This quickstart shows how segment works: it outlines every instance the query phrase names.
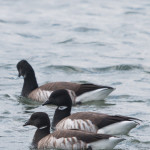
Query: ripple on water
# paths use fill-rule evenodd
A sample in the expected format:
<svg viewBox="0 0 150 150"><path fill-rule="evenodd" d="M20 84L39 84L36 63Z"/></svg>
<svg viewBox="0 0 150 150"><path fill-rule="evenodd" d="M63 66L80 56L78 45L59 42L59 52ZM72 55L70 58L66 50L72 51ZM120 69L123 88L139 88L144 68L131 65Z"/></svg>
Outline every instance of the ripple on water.
<svg viewBox="0 0 150 150"><path fill-rule="evenodd" d="M30 23L29 22L29 21L22 20L21 22L21 20L17 21L12 20L14 21L0 19L0 23L11 24L15 24L22 25Z"/></svg>
<svg viewBox="0 0 150 150"><path fill-rule="evenodd" d="M92 28L82 27L78 27L73 29L75 30L73 31L80 32L99 32L100 30L96 28Z"/></svg>
<svg viewBox="0 0 150 150"><path fill-rule="evenodd" d="M4 20L0 19L0 23L8 23Z"/></svg>
<svg viewBox="0 0 150 150"><path fill-rule="evenodd" d="M84 72L85 69L83 68L73 66L59 65L52 65L44 67L44 70L58 71L64 71L66 73L80 73Z"/></svg>
<svg viewBox="0 0 150 150"><path fill-rule="evenodd" d="M131 96L132 95L110 95L111 99L129 99Z"/></svg>
<svg viewBox="0 0 150 150"><path fill-rule="evenodd" d="M34 106L33 107L33 108L38 106L41 105L41 102L36 101L25 97L19 96L17 97L19 98L17 98L19 102L20 103L24 105Z"/></svg>
<svg viewBox="0 0 150 150"><path fill-rule="evenodd" d="M85 102L84 105L88 105L88 107L89 107L93 105L95 107L107 107L105 106L109 107L108 106L116 105L113 103L107 102L104 100L96 101L98 100L90 100L92 101Z"/></svg>
<svg viewBox="0 0 150 150"><path fill-rule="evenodd" d="M123 65L118 65L105 67L95 68L86 68L74 66L58 65L52 65L44 67L44 70L49 70L47 69L56 71L58 70L59 72L60 70L65 72L68 73L89 73L87 72L94 73L100 73L112 71L126 71L139 70L143 70L143 67L139 65L131 65L121 64Z"/></svg>
<svg viewBox="0 0 150 150"><path fill-rule="evenodd" d="M2 69L12 69L13 64L1 64L0 67Z"/></svg>
<svg viewBox="0 0 150 150"><path fill-rule="evenodd" d="M143 70L143 67L140 65L136 65L126 64L122 64L120 65L110 66L102 68L95 68L95 70L102 71L109 71L111 70L116 71L114 70L119 71L128 71L138 69L139 70Z"/></svg>
<svg viewBox="0 0 150 150"><path fill-rule="evenodd" d="M24 38L29 38L36 39L40 39L41 37L31 34L27 33L29 34L23 33L18 33L16 34Z"/></svg>
<svg viewBox="0 0 150 150"><path fill-rule="evenodd" d="M123 14L130 15L145 15L145 13L136 11L127 11Z"/></svg>
<svg viewBox="0 0 150 150"><path fill-rule="evenodd" d="M66 44L71 43L75 40L72 38L68 39L67 39L63 41L56 43L59 44Z"/></svg>
<svg viewBox="0 0 150 150"><path fill-rule="evenodd" d="M110 44L111 43L101 42L96 41L88 42L78 42L80 41L76 42L73 44L80 45L88 45L92 47L93 46L103 47L104 46L109 46Z"/></svg>

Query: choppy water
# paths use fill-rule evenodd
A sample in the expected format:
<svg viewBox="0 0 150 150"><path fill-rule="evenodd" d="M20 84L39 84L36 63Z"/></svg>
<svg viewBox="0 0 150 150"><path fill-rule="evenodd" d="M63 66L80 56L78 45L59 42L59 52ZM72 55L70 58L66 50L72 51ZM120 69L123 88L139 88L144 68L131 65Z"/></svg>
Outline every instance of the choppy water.
<svg viewBox="0 0 150 150"><path fill-rule="evenodd" d="M22 79L17 78L17 74L16 65L19 60L26 59L30 62L35 70L39 85L43 84L49 81L64 81L87 82L92 82L98 84L109 85L117 88L105 101L99 102L90 102L84 105L73 108L73 112L80 111L96 111L111 114L120 114L139 118L143 120L140 126L131 131L129 135L125 137L127 140L118 145L115 149L120 149L135 150L139 149L146 150L150 149L150 58L150 0L96 0L92 1L88 0L84 1L80 0L61 0L42 0L0 0L0 91L0 149L14 150L25 150L30 149L30 145L35 129L32 127L26 128L22 126L33 112L42 111L47 112L52 119L55 107L43 107L38 104L26 99L19 98L23 83Z"/></svg>

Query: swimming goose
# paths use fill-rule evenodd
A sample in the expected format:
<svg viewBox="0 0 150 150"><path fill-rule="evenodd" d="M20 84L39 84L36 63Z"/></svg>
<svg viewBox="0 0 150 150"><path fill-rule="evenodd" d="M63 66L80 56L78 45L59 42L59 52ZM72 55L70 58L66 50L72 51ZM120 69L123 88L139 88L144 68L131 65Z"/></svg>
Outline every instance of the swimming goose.
<svg viewBox="0 0 150 150"><path fill-rule="evenodd" d="M69 93L71 96L73 104L85 102L81 100L85 100L87 101L92 100L102 100L106 98L114 89L114 88L108 86L104 86L92 84L83 84L68 82L54 82L48 83L39 87L38 86L34 71L31 65L25 60L20 60L17 65L18 75L19 77L22 76L24 77L24 82L21 94L22 96L27 97L34 100L42 102L45 102L54 90L63 89L68 89Z"/></svg>
<svg viewBox="0 0 150 150"><path fill-rule="evenodd" d="M109 135L101 134L97 134L89 132L82 131L76 130L61 130L50 133L50 120L47 114L43 112L35 112L37 113L33 113L30 118L24 125L24 126L31 125L37 127L32 143L32 144L35 148L42 149L53 148L69 150L71 149L73 150L88 149L86 150L108 149L112 149L120 142L124 140L120 138Z"/></svg>
<svg viewBox="0 0 150 150"><path fill-rule="evenodd" d="M63 129L78 129L96 133L107 134L114 134L112 135L119 134L127 134L130 130L138 125L138 119L130 117L117 115L110 115L93 112L78 112L71 115L71 111L72 103L70 96L67 90L63 89L59 90L57 90L53 92L49 98L43 105L56 105L57 107L57 109L55 111L54 118L53 116L52 128L55 128L56 125L56 130Z"/></svg>

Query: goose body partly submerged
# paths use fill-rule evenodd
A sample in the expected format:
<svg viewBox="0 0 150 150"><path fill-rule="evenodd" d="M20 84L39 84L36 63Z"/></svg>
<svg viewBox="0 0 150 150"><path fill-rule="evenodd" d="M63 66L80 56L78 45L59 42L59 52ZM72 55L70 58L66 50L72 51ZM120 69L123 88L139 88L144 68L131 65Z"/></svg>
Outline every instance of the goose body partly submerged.
<svg viewBox="0 0 150 150"><path fill-rule="evenodd" d="M68 82L54 82L48 83L39 87L35 76L35 73L31 65L25 60L21 60L17 65L18 75L19 77L22 76L24 77L24 82L21 94L22 96L27 97L34 100L42 102L45 102L54 90L63 89L67 89L72 99L73 104L80 103L91 100L102 100L106 98L114 89L114 88L108 86L104 86L92 84L83 84Z"/></svg>
<svg viewBox="0 0 150 150"><path fill-rule="evenodd" d="M50 134L50 122L49 118L47 114L43 112L35 112L37 113L33 113L30 118L23 126L32 125L38 128L35 133L32 144L33 144L34 147L40 149L46 149L48 148L53 149L53 148L69 150L71 149L74 150L79 150L84 149L88 150L107 149L112 149L120 142L124 140L120 138L109 135L102 134L98 134L76 130L59 130L54 132Z"/></svg>
<svg viewBox="0 0 150 150"><path fill-rule="evenodd" d="M110 115L93 112L78 112L71 115L71 113L72 103L71 98L67 90L63 89L59 90L57 90L53 92L49 98L43 105L56 105L57 107L53 119L53 125L52 123L53 128L56 128L56 130L63 129L78 129L96 133L109 134L126 134L132 129L138 125L139 123L138 124L139 119L134 118L125 116L117 115Z"/></svg>

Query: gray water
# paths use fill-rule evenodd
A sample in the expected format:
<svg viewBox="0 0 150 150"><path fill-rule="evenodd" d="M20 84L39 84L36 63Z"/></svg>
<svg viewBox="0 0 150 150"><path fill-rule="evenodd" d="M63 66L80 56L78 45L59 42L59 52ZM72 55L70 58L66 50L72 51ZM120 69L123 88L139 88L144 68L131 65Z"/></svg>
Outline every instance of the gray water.
<svg viewBox="0 0 150 150"><path fill-rule="evenodd" d="M22 126L27 120L33 112L42 111L47 112L52 120L55 107L44 107L40 104L24 98L19 97L22 87L23 79L17 77L16 63L22 59L27 59L31 64L35 70L36 75L39 85L52 81L92 82L93 83L112 86L117 89L105 100L100 102L90 102L84 105L74 107L72 112L83 111L95 111L110 114L120 114L138 118L144 120L141 124L131 131L128 136L123 136L126 140L119 144L115 149L138 150L136 149L149 150L150 148L150 86L150 4L149 0L83 0L8 0L0 0L0 149L14 150L25 150L30 149L30 145L35 131L35 127L24 127Z"/></svg>

